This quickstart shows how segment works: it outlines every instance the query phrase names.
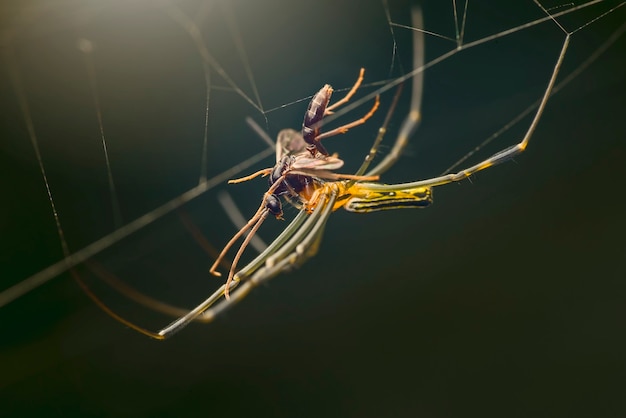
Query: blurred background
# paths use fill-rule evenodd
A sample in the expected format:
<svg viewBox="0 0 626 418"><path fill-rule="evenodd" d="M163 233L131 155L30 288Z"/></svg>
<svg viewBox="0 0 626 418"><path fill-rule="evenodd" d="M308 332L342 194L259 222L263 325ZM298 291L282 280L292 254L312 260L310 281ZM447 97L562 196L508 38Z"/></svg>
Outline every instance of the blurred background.
<svg viewBox="0 0 626 418"><path fill-rule="evenodd" d="M295 272L278 276L210 325L193 324L165 343L152 340L113 320L88 299L67 272L0 309L0 416L96 416L390 416L460 417L465 416L571 416L616 417L626 415L626 334L624 330L626 278L626 204L621 177L626 157L624 35L550 101L526 153L509 163L435 190L435 204L426 210L385 211L361 216L338 210L329 220L319 253ZM410 25L410 1L369 2L205 1L156 2L8 1L0 5L3 74L0 83L1 291L63 259L63 251L25 118L30 118L69 251L75 252L196 186L201 175L211 178L268 148L244 122L250 116L274 137L284 127L298 128L311 95L327 82L338 90L351 87L361 67L366 69L364 84L356 99L412 69L411 31L387 22ZM566 35L550 21L461 52L424 73L423 123L400 161L381 180L390 184L437 176L542 96ZM151 297L191 309L222 282L207 273L214 260L193 236L201 235L218 251L236 231L215 196L227 190L245 217L255 212L267 184L259 179L239 185L220 185L96 255L90 262ZM464 36L466 44L545 16L532 1L469 3ZM573 35L560 80L582 66L626 20L623 7ZM373 140L394 95L392 90L381 96L381 109L367 124L325 144L347 162L342 172L355 172ZM140 325L157 331L172 319L135 304L103 284L86 264L75 270L107 304ZM203 151L207 105L207 74L197 47L180 23L179 12L196 22L203 44L240 93L214 67L208 71L210 85L207 148ZM424 4L424 29L455 38L453 4ZM474 155L466 166L519 141L531 120L526 118ZM620 4L613 0L558 19L570 32ZM381 154L387 152L408 109L410 88L405 89ZM455 47L453 41L427 35L425 57L427 63ZM105 135L120 212L113 208L101 136ZM287 224L269 219L258 234L269 243ZM334 123L356 120L372 106L367 102ZM239 175L273 165L273 154ZM285 217L290 221L298 211L287 207ZM252 73L258 94L247 78Z"/></svg>

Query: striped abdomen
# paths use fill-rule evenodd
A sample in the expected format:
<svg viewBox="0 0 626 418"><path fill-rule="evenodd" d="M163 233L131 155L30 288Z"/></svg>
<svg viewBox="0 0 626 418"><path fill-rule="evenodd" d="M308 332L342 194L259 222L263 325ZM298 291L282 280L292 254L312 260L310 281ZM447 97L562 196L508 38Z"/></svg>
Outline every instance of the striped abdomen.
<svg viewBox="0 0 626 418"><path fill-rule="evenodd" d="M342 201L344 209L354 212L364 213L381 210L408 208L423 208L429 206L432 202L432 188L428 187L419 187L402 189L397 186L399 185L389 186L383 184L369 183L355 183L346 190L347 193L343 195L344 199L338 198Z"/></svg>

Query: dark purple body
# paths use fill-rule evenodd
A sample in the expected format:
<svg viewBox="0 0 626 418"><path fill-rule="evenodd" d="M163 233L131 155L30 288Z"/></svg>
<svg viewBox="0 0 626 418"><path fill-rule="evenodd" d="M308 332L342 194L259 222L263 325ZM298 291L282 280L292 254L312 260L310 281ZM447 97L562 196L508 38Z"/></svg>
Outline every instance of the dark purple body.
<svg viewBox="0 0 626 418"><path fill-rule="evenodd" d="M324 155L329 155L329 154L325 147L316 139L320 132L319 122L324 118L326 108L330 100L333 91L331 86L327 84L314 95L306 111L302 127L302 134L303 138L308 145L307 149L308 149L314 157L316 151L317 151Z"/></svg>

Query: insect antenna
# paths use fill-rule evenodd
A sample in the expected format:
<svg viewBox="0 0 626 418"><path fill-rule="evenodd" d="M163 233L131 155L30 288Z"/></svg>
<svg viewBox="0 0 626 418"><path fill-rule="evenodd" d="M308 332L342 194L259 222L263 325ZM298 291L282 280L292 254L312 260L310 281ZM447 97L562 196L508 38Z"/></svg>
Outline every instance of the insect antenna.
<svg viewBox="0 0 626 418"><path fill-rule="evenodd" d="M238 262L245 249L248 245L253 236L255 235L261 225L267 217L271 209L265 208L258 217L254 225L244 240L236 254L232 262L227 280L225 284L224 292L224 296L226 299L230 299L230 288Z"/></svg>
<svg viewBox="0 0 626 418"><path fill-rule="evenodd" d="M228 251L241 236L258 222L262 215L266 211L265 198L261 205L253 217L234 235L224 247L215 261L211 267L209 271L212 275L221 276L220 272L216 270L218 266Z"/></svg>
<svg viewBox="0 0 626 418"><path fill-rule="evenodd" d="M270 199L274 197L273 193L285 179L286 175L284 173L276 180L264 195L261 205L255 214L229 241L222 250L209 271L212 274L219 277L222 274L216 270L228 251L241 236L251 229L241 245L231 265L226 283L225 282L224 297L229 300L229 289L232 282L237 264L240 258L250 241L266 218L269 213L274 213L276 217L280 219L282 214L282 210L276 213L271 209ZM255 177L265 171L270 169L265 169L251 175ZM246 181L247 177L246 180L237 179L242 181Z"/></svg>

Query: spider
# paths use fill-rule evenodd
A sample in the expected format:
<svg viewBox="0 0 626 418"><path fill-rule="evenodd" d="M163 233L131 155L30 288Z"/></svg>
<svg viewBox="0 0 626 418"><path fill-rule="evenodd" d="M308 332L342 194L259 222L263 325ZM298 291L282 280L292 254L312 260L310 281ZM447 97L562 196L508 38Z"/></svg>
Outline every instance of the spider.
<svg viewBox="0 0 626 418"><path fill-rule="evenodd" d="M422 208L431 204L434 187L462 180L478 172L511 159L525 150L535 130L552 91L569 43L569 33L566 37L547 86L539 103L533 119L520 142L503 150L476 164L459 171L419 181L396 184L383 184L375 181L396 162L421 120L420 108L424 66L423 57L423 32L413 31L414 50L413 71L391 83L386 85L385 89L401 84L409 78L413 79L411 108L389 153L372 168L368 170L382 140L399 96L398 90L371 149L358 171L352 175L332 172L344 164L336 155L330 155L319 141L365 122L377 108L379 100L363 118L326 133L320 132L320 122L339 105L347 102L359 86L363 70L351 91L341 100L332 106L328 106L332 89L326 84L313 98L304 119L302 133L285 129L278 135L275 166L230 182L235 183L248 180L260 175L269 176L270 185L257 212L226 246L210 271L215 273L218 264L237 239L250 230L231 265L227 281L211 295L190 311L184 311L150 301L146 302L156 310L180 316L158 332L146 330L120 317L98 300L86 286L81 285L88 295L112 317L141 333L160 340L170 337L193 321L210 322L227 309L243 299L255 287L281 273L295 268L316 254L326 222L332 211L342 207L349 211L365 213L373 211L400 208ZM297 215L270 245L243 268L237 270L237 262L251 237L269 214L282 218L281 195L302 208ZM412 11L413 27L422 27L421 12L416 8ZM122 290L129 295L132 290Z"/></svg>

